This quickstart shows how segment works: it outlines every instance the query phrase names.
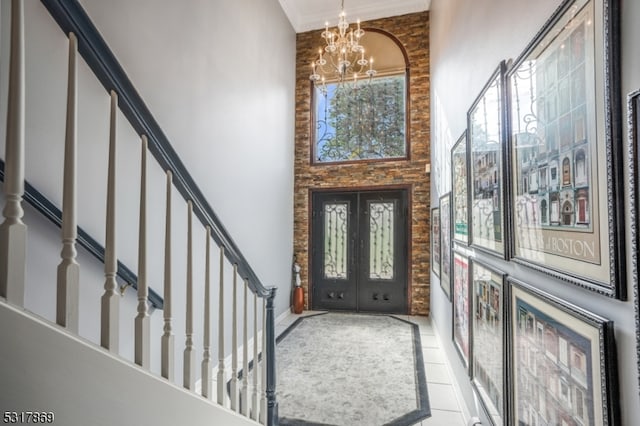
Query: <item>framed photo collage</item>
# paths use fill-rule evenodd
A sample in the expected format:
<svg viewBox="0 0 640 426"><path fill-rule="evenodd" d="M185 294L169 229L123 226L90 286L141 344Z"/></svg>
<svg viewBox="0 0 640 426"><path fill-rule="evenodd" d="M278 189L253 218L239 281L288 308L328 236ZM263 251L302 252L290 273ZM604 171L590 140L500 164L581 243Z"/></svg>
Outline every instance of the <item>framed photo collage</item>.
<svg viewBox="0 0 640 426"><path fill-rule="evenodd" d="M494 425L522 424L527 425L557 424L614 425L620 422L614 327L613 322L561 298L550 295L528 281L505 274L496 264L514 264L506 270L525 271L531 269L564 285L575 285L603 296L626 301L626 297L623 154L615 145L622 136L619 49L619 0L564 0L516 59L500 62L466 113L467 128L451 149L451 192L439 197L439 205L432 209L432 261L440 264L431 266L447 298L452 303L452 339L488 419ZM640 91L629 95L630 164L636 164L640 115ZM631 175L637 192L640 184L632 166ZM636 306L636 327L640 330L640 306ZM633 206L640 194L630 194ZM632 247L637 250L635 226Z"/></svg>

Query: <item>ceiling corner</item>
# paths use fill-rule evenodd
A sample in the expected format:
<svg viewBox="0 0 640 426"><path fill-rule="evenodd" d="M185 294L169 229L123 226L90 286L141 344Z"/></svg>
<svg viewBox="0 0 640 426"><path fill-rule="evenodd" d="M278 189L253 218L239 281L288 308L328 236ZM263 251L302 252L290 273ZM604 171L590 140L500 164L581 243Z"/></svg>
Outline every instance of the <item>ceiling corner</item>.
<svg viewBox="0 0 640 426"><path fill-rule="evenodd" d="M300 13L298 7L295 6L295 0L278 0L284 12L295 31L299 32Z"/></svg>
<svg viewBox="0 0 640 426"><path fill-rule="evenodd" d="M322 0L278 0L281 6L297 34L298 33L322 28L327 20L332 26L337 19L340 7L340 2L335 0L335 4ZM396 0L392 2L385 0L346 0L345 5L345 10L350 18L359 18L364 21L425 11L430 9L431 0Z"/></svg>

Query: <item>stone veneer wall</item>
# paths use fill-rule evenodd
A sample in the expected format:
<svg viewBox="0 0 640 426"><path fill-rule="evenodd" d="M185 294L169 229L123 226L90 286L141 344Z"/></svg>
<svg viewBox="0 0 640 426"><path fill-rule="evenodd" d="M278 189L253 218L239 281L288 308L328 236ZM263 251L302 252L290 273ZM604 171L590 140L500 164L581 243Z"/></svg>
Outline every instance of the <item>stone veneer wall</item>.
<svg viewBox="0 0 640 426"><path fill-rule="evenodd" d="M305 308L309 308L310 254L309 240L310 230L310 190L334 188L342 190L352 188L394 186L409 186L411 257L411 269L409 274L410 312L414 315L429 315L430 273L430 219L430 176L424 172L430 156L430 100L429 43L429 16L428 11L406 15L362 22L361 27L380 29L393 35L401 42L407 54L409 63L409 136L410 160L365 162L333 165L311 165L311 84L309 79L310 67L321 41L320 30L297 34L296 79L295 175L294 196L294 252L302 269L301 279L305 294Z"/></svg>

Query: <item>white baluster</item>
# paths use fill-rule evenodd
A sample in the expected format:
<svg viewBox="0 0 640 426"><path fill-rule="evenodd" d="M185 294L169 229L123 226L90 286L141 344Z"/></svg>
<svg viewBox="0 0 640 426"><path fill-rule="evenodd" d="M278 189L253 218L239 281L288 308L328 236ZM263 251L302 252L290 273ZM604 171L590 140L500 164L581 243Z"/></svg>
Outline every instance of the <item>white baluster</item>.
<svg viewBox="0 0 640 426"><path fill-rule="evenodd" d="M251 417L254 421L258 419L258 326L257 328L258 323L257 319L258 315L257 308L257 299L258 301L257 293L254 293L254 317L253 326L254 330L253 343L253 379L252 400Z"/></svg>
<svg viewBox="0 0 640 426"><path fill-rule="evenodd" d="M147 157L148 143L147 138L144 134L141 138L142 142L141 153L141 183L140 190L139 235L138 262L137 315L135 319L135 363L146 369L150 367L150 318L148 312L148 303L147 305L148 291L146 257L147 242L146 233L146 213L147 207L146 184Z"/></svg>
<svg viewBox="0 0 640 426"><path fill-rule="evenodd" d="M241 399L240 397L241 405L241 414L248 416L249 399L248 396L248 377L249 373L248 366L248 304L248 282L246 278L244 281L244 297L243 320L243 365Z"/></svg>
<svg viewBox="0 0 640 426"><path fill-rule="evenodd" d="M224 251L224 247L220 245L219 268L219 312L218 335L218 347L219 351L218 358L219 358L217 376L217 403L224 406L225 396L225 379L224 348L224 257L225 259Z"/></svg>
<svg viewBox="0 0 640 426"><path fill-rule="evenodd" d="M22 206L22 199L24 192L24 184L25 164L24 160L25 142L25 83L24 44L24 13L22 0L13 0L11 10L11 40L6 138L5 153L5 173L3 189L5 197L5 205L3 209L4 220L0 227L0 297L5 297L9 303L24 307L26 259L26 238L27 228L22 219L24 212Z"/></svg>
<svg viewBox="0 0 640 426"><path fill-rule="evenodd" d="M117 353L119 349L119 305L120 295L118 294L116 277L117 271L116 238L115 232L116 227L116 124L118 96L115 92L111 90L109 148L107 191L106 211L105 252L104 270L105 274L104 294L101 300L101 345L105 348Z"/></svg>
<svg viewBox="0 0 640 426"><path fill-rule="evenodd" d="M209 400L212 396L212 380L211 373L212 365L210 351L210 273L210 251L211 229L208 225L206 228L206 248L205 271L205 287L204 320L204 331L203 342L204 350L201 370L202 382L202 395Z"/></svg>
<svg viewBox="0 0 640 426"><path fill-rule="evenodd" d="M183 385L186 389L193 390L195 383L195 352L193 342L193 294L192 251L192 202L188 200L188 220L187 243L187 272L186 295L186 338L184 354Z"/></svg>
<svg viewBox="0 0 640 426"><path fill-rule="evenodd" d="M77 231L76 198L76 177L77 155L76 151L77 137L76 121L77 117L77 68L76 64L77 40L75 34L69 33L68 81L65 142L63 189L62 225L62 239L63 247L61 253L62 260L57 269L57 306L56 315L57 323L76 333L78 332L79 320L78 316L79 292L79 266L76 260L77 255L76 244Z"/></svg>
<svg viewBox="0 0 640 426"><path fill-rule="evenodd" d="M266 362L267 364L266 349L267 344L266 327L266 298L263 298L263 312L262 317L263 321L262 334L262 362L261 369L262 373L261 388L261 399L260 410L259 423L266 425L267 423L267 410L266 389L267 373L267 369Z"/></svg>
<svg viewBox="0 0 640 426"><path fill-rule="evenodd" d="M174 336L172 332L172 279L171 275L172 269L171 246L171 211L172 205L171 201L172 189L172 173L169 169L166 173L167 178L166 183L166 208L165 231L164 275L164 306L163 313L164 325L163 334L161 340L161 375L170 381L174 381Z"/></svg>
<svg viewBox="0 0 640 426"><path fill-rule="evenodd" d="M238 412L238 406L237 402L238 398L237 375L238 358L237 337L237 264L233 264L233 282L232 305L232 372L230 388L230 397L231 401L230 408L234 411Z"/></svg>

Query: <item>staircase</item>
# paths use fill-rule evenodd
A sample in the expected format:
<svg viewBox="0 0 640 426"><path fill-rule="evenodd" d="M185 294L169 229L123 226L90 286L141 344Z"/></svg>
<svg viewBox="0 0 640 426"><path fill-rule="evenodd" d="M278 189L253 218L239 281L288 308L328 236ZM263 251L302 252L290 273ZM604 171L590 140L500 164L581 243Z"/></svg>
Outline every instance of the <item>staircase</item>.
<svg viewBox="0 0 640 426"><path fill-rule="evenodd" d="M275 395L275 347L274 288L262 284L214 212L114 56L77 0L41 0L68 44L66 97L61 206L25 179L25 90L24 0L11 0L11 35L5 153L0 172L3 183L0 240L0 411L22 416L27 412L47 413L62 425L215 425L278 425L278 406ZM78 139L79 64L83 60L104 90L102 96L108 103L108 147L105 158L104 205L104 237L97 231L95 218L79 216L79 182L94 176L79 175L79 161L87 150ZM131 196L121 192L123 180L137 196L137 234L129 232L131 215L124 214L119 202ZM38 277L55 256L57 261L55 286ZM51 223L61 228L61 242L51 251ZM130 162L121 154L137 151L136 179L132 180ZM137 148L123 139L121 126L138 137ZM176 280L175 267L185 268L184 278ZM55 156L49 152L38 152L44 156Z"/></svg>

